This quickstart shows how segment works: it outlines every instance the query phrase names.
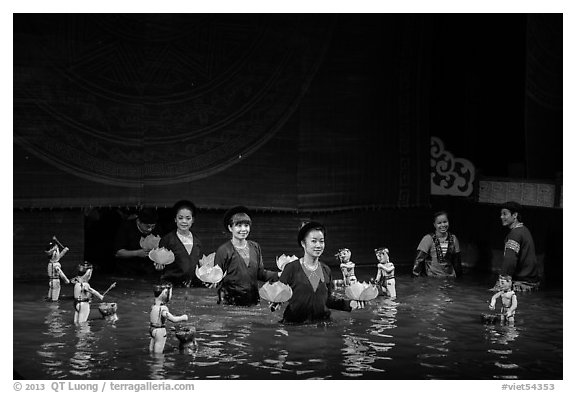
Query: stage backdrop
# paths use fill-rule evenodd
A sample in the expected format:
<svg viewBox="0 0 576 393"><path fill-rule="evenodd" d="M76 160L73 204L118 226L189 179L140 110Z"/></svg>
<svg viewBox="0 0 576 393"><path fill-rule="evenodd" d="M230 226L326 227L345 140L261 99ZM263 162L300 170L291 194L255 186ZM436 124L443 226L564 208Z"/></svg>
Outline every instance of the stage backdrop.
<svg viewBox="0 0 576 393"><path fill-rule="evenodd" d="M429 196L429 139L426 118L429 23L426 16L410 15L219 15L165 14L14 15L14 207L171 206L177 199L188 198L205 208L223 208L240 203L263 210L320 211L365 207L425 207Z"/></svg>

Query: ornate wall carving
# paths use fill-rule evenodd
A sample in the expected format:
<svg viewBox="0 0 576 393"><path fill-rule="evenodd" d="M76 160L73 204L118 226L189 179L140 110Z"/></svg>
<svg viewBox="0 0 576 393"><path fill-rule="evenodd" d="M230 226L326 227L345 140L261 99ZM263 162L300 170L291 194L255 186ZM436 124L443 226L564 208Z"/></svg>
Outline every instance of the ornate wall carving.
<svg viewBox="0 0 576 393"><path fill-rule="evenodd" d="M438 195L470 196L474 189L475 169L473 164L469 161L463 158L457 158L449 151L445 149L443 141L440 138L432 136L431 139L431 162L431 195Z"/></svg>

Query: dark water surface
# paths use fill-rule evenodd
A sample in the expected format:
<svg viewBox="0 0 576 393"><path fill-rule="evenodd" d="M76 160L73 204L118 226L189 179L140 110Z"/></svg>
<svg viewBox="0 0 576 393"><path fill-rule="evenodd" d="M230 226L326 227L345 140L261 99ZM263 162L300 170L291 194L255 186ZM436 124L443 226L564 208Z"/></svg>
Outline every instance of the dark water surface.
<svg viewBox="0 0 576 393"><path fill-rule="evenodd" d="M515 326L488 325L481 323L480 314L489 312L488 305L492 293L487 290L493 283L486 279L467 277L462 280L426 279L414 280L408 276L397 276L398 299L394 301L381 297L369 303L366 309L350 313L333 311L331 323L298 326L278 324L284 309L271 313L264 301L258 306L246 308L217 305L214 289L176 288L170 306L172 314L186 313L191 317L186 324L196 326L199 346L195 353L181 353L170 322L164 355L151 356L148 352L149 337L148 332L149 313L153 300L151 285L145 281L108 277L95 278L90 283L101 292L113 281L119 282L104 301L118 303L118 321L112 322L102 319L94 301L89 322L79 327L73 324L72 286L63 286L63 300L57 303L43 302L48 286L43 282L14 282L14 327L13 340L14 370L26 379L97 379L120 380L143 379L442 379L562 379L563 358L562 289L546 289L532 293L519 293Z"/></svg>

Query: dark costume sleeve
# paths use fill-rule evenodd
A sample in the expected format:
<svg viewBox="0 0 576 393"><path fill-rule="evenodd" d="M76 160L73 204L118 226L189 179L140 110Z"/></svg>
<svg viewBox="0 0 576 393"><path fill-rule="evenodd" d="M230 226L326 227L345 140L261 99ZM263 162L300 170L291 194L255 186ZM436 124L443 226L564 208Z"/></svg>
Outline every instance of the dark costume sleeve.
<svg viewBox="0 0 576 393"><path fill-rule="evenodd" d="M218 266L223 270L221 271L226 272L230 263L230 259L227 254L228 254L227 249L222 245L216 250L214 260L214 266Z"/></svg>
<svg viewBox="0 0 576 393"><path fill-rule="evenodd" d="M162 280L169 281L177 285L190 285L202 287L203 283L195 276L195 270L201 256L201 252L202 246L200 240L193 234L193 245L190 255L184 246L177 236L176 231L172 231L162 237L159 243L159 248L163 247L173 252L176 260L171 264L167 265L163 271Z"/></svg>
<svg viewBox="0 0 576 393"><path fill-rule="evenodd" d="M432 237L427 234L422 239L419 244L417 248L417 252L412 271L412 276L426 276L426 261L430 259L431 257L430 253L432 245Z"/></svg>
<svg viewBox="0 0 576 393"><path fill-rule="evenodd" d="M294 323L310 322L326 320L330 319L330 313L329 308L346 311L351 311L350 302L344 299L337 299L333 297L332 292L333 286L331 278L330 268L323 264L321 266L325 282L320 282L316 291L314 291L298 260L286 265L279 281L291 286L293 291L293 295L284 311L283 321Z"/></svg>
<svg viewBox="0 0 576 393"><path fill-rule="evenodd" d="M451 235L453 236L454 248L451 262L455 273L457 278L462 276L462 268L461 253L458 239L455 235Z"/></svg>
<svg viewBox="0 0 576 393"><path fill-rule="evenodd" d="M258 280L263 281L272 281L270 282L278 281L278 272L268 270L264 268L262 252L259 243L253 243L257 252L259 256L257 276Z"/></svg>
<svg viewBox="0 0 576 393"><path fill-rule="evenodd" d="M350 301L342 298L338 298L334 297L334 292L335 288L332 280L331 271L327 265L323 265L324 276L326 280L326 284L328 288L328 298L326 302L326 306L331 309L339 310L344 311L351 311L352 309L350 305Z"/></svg>
<svg viewBox="0 0 576 393"><path fill-rule="evenodd" d="M123 249L129 251L133 251L143 249L140 245L140 240L146 236L138 230L136 219L123 221L119 226L114 237L114 252ZM152 235L159 236L161 229L158 225L149 233Z"/></svg>
<svg viewBox="0 0 576 393"><path fill-rule="evenodd" d="M514 276L519 259L519 255L522 241L521 237L517 231L510 231L510 232L506 239L504 250L504 254L502 263L501 274L506 275Z"/></svg>
<svg viewBox="0 0 576 393"><path fill-rule="evenodd" d="M137 226L136 220L128 220L122 222L116 233L114 241L114 272L124 276L140 275L144 275L156 278L160 275L154 267L148 257L132 256L117 256L116 254L119 250L134 251L141 250L140 241L144 236L139 230Z"/></svg>
<svg viewBox="0 0 576 393"><path fill-rule="evenodd" d="M416 277L420 276L424 276L426 275L425 266L425 261L429 258L429 254L423 251L419 250L417 252L412 271L412 275Z"/></svg>
<svg viewBox="0 0 576 393"><path fill-rule="evenodd" d="M277 277L277 273L267 274L263 267L260 246L255 241L248 241L251 252L249 267L245 262L232 245L231 241L227 241L217 249L214 260L215 265L219 265L226 274L218 286L219 301L223 298L227 304L245 306L257 304L260 299L258 291L258 280L265 280Z"/></svg>

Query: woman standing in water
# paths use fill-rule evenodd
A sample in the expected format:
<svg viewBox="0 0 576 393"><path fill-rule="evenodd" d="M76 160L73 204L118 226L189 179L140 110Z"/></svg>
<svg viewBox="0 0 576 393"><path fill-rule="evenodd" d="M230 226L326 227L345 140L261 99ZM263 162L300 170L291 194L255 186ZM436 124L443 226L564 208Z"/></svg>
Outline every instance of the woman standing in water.
<svg viewBox="0 0 576 393"><path fill-rule="evenodd" d="M417 253L412 272L412 276L454 277L459 277L462 273L460 248L458 240L456 236L448 231L449 227L448 214L444 211L438 211L433 216L433 223L435 231L424 236L417 248Z"/></svg>
<svg viewBox="0 0 576 393"><path fill-rule="evenodd" d="M293 294L284 312L283 321L295 323L324 321L330 319L331 313L329 309L334 309L346 311L364 307L364 302L351 301L343 299L337 299L333 297L334 286L330 268L324 263L319 260L325 248L325 227L317 222L308 222L299 230L297 240L304 253L303 257L287 264L280 277L280 281L292 288Z"/></svg>
<svg viewBox="0 0 576 393"><path fill-rule="evenodd" d="M224 226L231 235L231 239L217 249L214 259L214 266L219 266L225 274L217 287L219 300L219 304L223 298L226 304L242 306L249 306L257 304L260 299L258 291L258 280L263 281L278 280L278 272L271 271L264 269L262 253L260 246L257 242L247 239L251 229L252 221L249 215L249 210L243 206L237 206L227 211L224 217Z"/></svg>
<svg viewBox="0 0 576 393"><path fill-rule="evenodd" d="M155 265L159 269L165 268L161 277L161 281L167 281L176 286L203 286L203 283L195 276L195 270L201 256L201 241L191 232L191 228L194 223L196 214L196 207L191 201L185 200L181 200L176 203L173 208L174 214L174 219L177 229L170 232L163 237L159 243L159 248L163 247L173 252L175 257L174 263L167 265Z"/></svg>

